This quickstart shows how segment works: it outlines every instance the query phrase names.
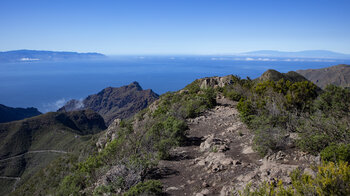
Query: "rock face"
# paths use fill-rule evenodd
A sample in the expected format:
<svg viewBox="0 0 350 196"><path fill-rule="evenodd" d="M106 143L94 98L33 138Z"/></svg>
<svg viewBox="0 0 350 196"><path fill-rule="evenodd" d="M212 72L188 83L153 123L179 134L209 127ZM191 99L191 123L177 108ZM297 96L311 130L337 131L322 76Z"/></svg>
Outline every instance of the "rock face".
<svg viewBox="0 0 350 196"><path fill-rule="evenodd" d="M328 84L331 84L343 87L350 87L350 65L337 65L331 67L320 69L296 70L298 71L295 72L297 72L321 88L325 88Z"/></svg>
<svg viewBox="0 0 350 196"><path fill-rule="evenodd" d="M86 109L91 109L100 114L104 119L107 124L111 124L113 120L117 118L124 119L128 118L132 116L139 111L147 107L151 103L156 100L159 96L151 90L143 90L137 82L130 83L131 84L117 88L109 87L104 89L97 94L91 95L81 101L77 100L71 100L65 105L57 111L72 111Z"/></svg>
<svg viewBox="0 0 350 196"><path fill-rule="evenodd" d="M113 140L116 139L118 128L120 124L121 120L122 119L115 119L109 126L105 133L99 137L96 143L96 147L97 147L99 152L106 147L107 144Z"/></svg>
<svg viewBox="0 0 350 196"><path fill-rule="evenodd" d="M0 123L8 122L17 120L21 120L27 118L28 118L42 114L35 108L16 108L8 107L4 105L0 104Z"/></svg>
<svg viewBox="0 0 350 196"><path fill-rule="evenodd" d="M233 83L232 76L230 75L222 77L210 77L197 80L200 82L200 88L207 88L212 87L210 88L222 87L226 85L231 84Z"/></svg>

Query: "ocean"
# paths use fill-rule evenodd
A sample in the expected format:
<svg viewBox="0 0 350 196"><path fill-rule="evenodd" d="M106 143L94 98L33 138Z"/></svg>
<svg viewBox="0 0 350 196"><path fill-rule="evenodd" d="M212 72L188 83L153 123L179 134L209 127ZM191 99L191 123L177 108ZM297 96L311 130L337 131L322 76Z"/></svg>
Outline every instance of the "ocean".
<svg viewBox="0 0 350 196"><path fill-rule="evenodd" d="M169 91L175 91L181 89L196 79L199 78L215 76L223 76L231 74L244 78L248 77L253 78L259 77L262 73L268 69L273 69L283 72L302 69L309 69L322 68L343 63L349 64L350 60L313 60L313 61L290 59L281 59L227 58L207 56L126 56L122 57L108 58L107 60L91 61L57 62L27 62L0 64L0 104L13 107L36 107L42 112L55 111L67 101L71 99L82 99L91 94L97 93L107 87L117 87L129 84L134 81L139 82L143 89L151 89L158 94L162 94Z"/></svg>

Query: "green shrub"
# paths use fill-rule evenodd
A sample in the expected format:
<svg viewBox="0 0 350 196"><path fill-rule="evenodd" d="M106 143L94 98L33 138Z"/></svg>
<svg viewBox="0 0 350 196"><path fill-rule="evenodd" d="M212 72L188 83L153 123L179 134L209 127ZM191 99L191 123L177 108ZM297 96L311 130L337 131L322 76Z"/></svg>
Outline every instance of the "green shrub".
<svg viewBox="0 0 350 196"><path fill-rule="evenodd" d="M163 189L161 182L157 180L149 180L147 181L138 183L138 184L130 188L124 195L125 196L130 196L147 195L152 195L156 196L158 195L162 195L162 187Z"/></svg>
<svg viewBox="0 0 350 196"><path fill-rule="evenodd" d="M254 116L253 115L255 114L253 106L251 101L249 100L240 99L240 101L238 103L237 108L240 113L240 118L241 116L242 121L249 125L251 120L252 120Z"/></svg>
<svg viewBox="0 0 350 196"><path fill-rule="evenodd" d="M114 190L113 189L111 185L105 186L106 185L102 185L94 189L93 194L93 196L98 196L106 194L110 194L113 193Z"/></svg>
<svg viewBox="0 0 350 196"><path fill-rule="evenodd" d="M228 91L230 90L224 90L224 96L228 98L229 99L233 100L234 101L239 101L242 97L243 96L239 93L234 91L235 90Z"/></svg>
<svg viewBox="0 0 350 196"><path fill-rule="evenodd" d="M212 88L208 88L203 90L204 94L204 97L206 102L207 108L213 108L216 104L216 91Z"/></svg>
<svg viewBox="0 0 350 196"><path fill-rule="evenodd" d="M322 150L320 154L322 159L322 160L327 161L338 162L343 161L350 162L350 144L331 144L331 145Z"/></svg>
<svg viewBox="0 0 350 196"><path fill-rule="evenodd" d="M310 109L311 106L313 102L312 102L317 96L317 86L311 82L307 81L302 81L304 82L296 82L291 85L286 95L286 99L289 106L288 108L296 108L302 111L306 109Z"/></svg>
<svg viewBox="0 0 350 196"><path fill-rule="evenodd" d="M185 89L189 91L190 94L195 94L199 92L200 91L199 80L195 80L195 81L185 87Z"/></svg>
<svg viewBox="0 0 350 196"><path fill-rule="evenodd" d="M187 127L186 123L184 121L176 119L176 118L171 116L166 119L162 121L160 121L154 124L149 130L147 134L148 140L148 141L152 141L153 145L157 152L159 156L159 158L164 159L168 158L169 154L169 150L173 147L180 144L184 141Z"/></svg>
<svg viewBox="0 0 350 196"><path fill-rule="evenodd" d="M74 173L65 177L59 186L58 195L81 195L80 191L87 187L89 185L87 181L87 174L82 172L74 172Z"/></svg>
<svg viewBox="0 0 350 196"><path fill-rule="evenodd" d="M328 116L329 115L337 116L338 117L348 115L350 111L350 90L332 85L328 85L325 89L325 90L319 97L319 98L315 104L318 109L324 112L324 114Z"/></svg>
<svg viewBox="0 0 350 196"><path fill-rule="evenodd" d="M256 83L255 89L254 89L257 94L261 95L265 93L268 89L274 89L275 85L275 82L273 81L263 81L265 82L261 82L257 84Z"/></svg>
<svg viewBox="0 0 350 196"><path fill-rule="evenodd" d="M345 118L346 119L340 119L332 117L326 117L322 114L315 114L310 116L306 116L303 120L299 120L299 125L296 125L296 128L299 133L300 139L297 140L297 146L304 151L306 151L314 154L318 153L326 147L333 143L349 143L350 139L349 120Z"/></svg>
<svg viewBox="0 0 350 196"><path fill-rule="evenodd" d="M300 138L302 139L297 140L297 146L304 151L309 152L315 155L327 146L329 142L329 138L327 135L323 134L314 134L310 132L306 131L305 132L300 134Z"/></svg>

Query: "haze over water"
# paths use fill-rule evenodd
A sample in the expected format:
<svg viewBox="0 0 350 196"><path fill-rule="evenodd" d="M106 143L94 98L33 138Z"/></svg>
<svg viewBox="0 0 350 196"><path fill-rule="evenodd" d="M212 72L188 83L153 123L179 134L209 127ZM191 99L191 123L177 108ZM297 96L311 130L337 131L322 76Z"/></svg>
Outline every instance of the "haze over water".
<svg viewBox="0 0 350 196"><path fill-rule="evenodd" d="M198 78L216 76L222 76L231 74L238 75L243 78L247 77L254 78L259 76L268 69L275 69L281 72L286 72L301 69L321 68L343 63L350 63L350 60L339 60L312 62L308 61L286 61L286 59L281 59L273 61L237 60L221 58L215 58L207 56L162 56L158 57L152 56L141 57L129 56L100 61L70 62L60 62L38 63L39 62L8 64L0 64L0 103L6 105L14 107L36 107L42 112L55 111L67 101L71 99L81 99L87 97L88 95L97 93L104 88L111 86L116 87L127 85L134 81L139 82L143 89L151 89L157 93L162 94L168 91L175 91L181 89L191 82Z"/></svg>

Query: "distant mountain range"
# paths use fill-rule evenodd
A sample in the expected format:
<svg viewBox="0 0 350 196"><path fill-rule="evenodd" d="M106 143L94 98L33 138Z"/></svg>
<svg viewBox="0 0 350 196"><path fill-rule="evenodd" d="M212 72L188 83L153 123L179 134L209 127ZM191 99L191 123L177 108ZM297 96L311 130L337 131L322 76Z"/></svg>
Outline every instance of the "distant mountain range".
<svg viewBox="0 0 350 196"><path fill-rule="evenodd" d="M279 57L283 58L287 57L296 58L318 58L337 59L350 59L350 54L346 54L325 50L309 50L293 52L278 51L272 50L260 50L258 51L254 51L243 53L237 54L240 55L252 56L267 57Z"/></svg>
<svg viewBox="0 0 350 196"><path fill-rule="evenodd" d="M76 100L72 100L68 102L61 108L57 111L73 111L85 109L91 109L100 114L108 125L116 118L125 119L130 117L141 110L147 107L149 104L158 99L159 96L150 89L145 90L136 82L131 83L131 84L117 88L109 87L104 89L96 94L90 95L82 101Z"/></svg>
<svg viewBox="0 0 350 196"><path fill-rule="evenodd" d="M102 54L98 53L88 53L66 52L49 51L27 50L13 50L15 51L10 51L0 52L0 63L17 62L26 62L47 61L55 61L76 60L81 60L98 59L105 58L106 56Z"/></svg>

